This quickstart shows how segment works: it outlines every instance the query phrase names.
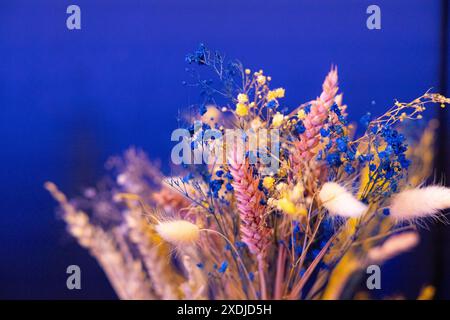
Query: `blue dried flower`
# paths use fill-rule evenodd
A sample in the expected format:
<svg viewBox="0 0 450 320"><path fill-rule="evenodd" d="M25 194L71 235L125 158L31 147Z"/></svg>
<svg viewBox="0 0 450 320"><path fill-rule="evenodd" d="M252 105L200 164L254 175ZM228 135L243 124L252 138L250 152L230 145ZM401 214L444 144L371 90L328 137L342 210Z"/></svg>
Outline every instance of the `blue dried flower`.
<svg viewBox="0 0 450 320"><path fill-rule="evenodd" d="M218 270L219 273L223 273L227 270L228 266L228 262L226 261L224 261L221 265L219 269Z"/></svg>
<svg viewBox="0 0 450 320"><path fill-rule="evenodd" d="M300 256L302 254L303 250L303 246L301 245L297 245L295 249L295 252L297 256Z"/></svg>
<svg viewBox="0 0 450 320"><path fill-rule="evenodd" d="M335 113L338 117L341 116L341 112L339 108L336 104L335 104L331 106L330 110Z"/></svg>
<svg viewBox="0 0 450 320"><path fill-rule="evenodd" d="M327 155L326 159L329 165L333 167L338 167L342 164L339 153L331 153Z"/></svg>
<svg viewBox="0 0 450 320"><path fill-rule="evenodd" d="M295 130L297 134L303 134L306 130L306 129L302 121L299 121L296 125Z"/></svg>
<svg viewBox="0 0 450 320"><path fill-rule="evenodd" d="M411 160L407 159L405 155L404 154L400 154L398 158L398 160L400 164L403 169L408 169L411 163Z"/></svg>
<svg viewBox="0 0 450 320"><path fill-rule="evenodd" d="M246 248L247 246L244 242L240 241L236 241L235 244L235 246L239 249Z"/></svg>
<svg viewBox="0 0 450 320"><path fill-rule="evenodd" d="M272 109L276 107L277 105L276 101L274 100L269 100L271 101L267 102L266 107L270 109Z"/></svg>
<svg viewBox="0 0 450 320"><path fill-rule="evenodd" d="M338 150L342 152L346 152L347 150L347 139L345 137L341 137L341 138L336 139L336 142Z"/></svg>
<svg viewBox="0 0 450 320"><path fill-rule="evenodd" d="M263 181L264 180L260 179L258 184L258 188L261 192L262 191L264 190Z"/></svg>
<svg viewBox="0 0 450 320"><path fill-rule="evenodd" d="M182 182L187 183L193 178L193 177L192 173L190 173L186 174L182 179Z"/></svg>
<svg viewBox="0 0 450 320"><path fill-rule="evenodd" d="M294 222L294 226L293 233L295 234L300 232L300 227L297 221Z"/></svg>
<svg viewBox="0 0 450 320"><path fill-rule="evenodd" d="M204 65L206 62L206 49L205 45L201 43L196 51L192 54L188 54L185 59L186 62L190 64L192 63L196 63L199 65Z"/></svg>
<svg viewBox="0 0 450 320"><path fill-rule="evenodd" d="M344 168L344 169L347 174L351 174L355 172L355 168L349 163L347 163Z"/></svg>
<svg viewBox="0 0 450 320"><path fill-rule="evenodd" d="M311 106L309 105L305 107L304 106L304 110L306 114L309 114L311 110Z"/></svg>
<svg viewBox="0 0 450 320"><path fill-rule="evenodd" d="M321 136L324 137L328 137L330 133L330 131L323 128L321 128L320 131Z"/></svg>
<svg viewBox="0 0 450 320"><path fill-rule="evenodd" d="M216 171L216 176L218 177L222 177L222 176L224 172L223 170L220 170Z"/></svg>
<svg viewBox="0 0 450 320"><path fill-rule="evenodd" d="M211 192L216 199L218 197L218 193L220 190L224 182L225 181L221 179L217 179L215 180L211 180L209 184Z"/></svg>
<svg viewBox="0 0 450 320"><path fill-rule="evenodd" d="M330 125L330 130L332 130L336 135L341 136L344 134L344 131L341 125L332 125L331 127Z"/></svg>

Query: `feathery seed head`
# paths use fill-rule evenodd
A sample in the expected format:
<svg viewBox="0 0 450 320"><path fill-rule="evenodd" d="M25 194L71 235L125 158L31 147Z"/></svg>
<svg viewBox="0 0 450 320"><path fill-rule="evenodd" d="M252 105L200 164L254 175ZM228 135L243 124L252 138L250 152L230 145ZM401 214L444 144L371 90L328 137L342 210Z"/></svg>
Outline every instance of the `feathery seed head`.
<svg viewBox="0 0 450 320"><path fill-rule="evenodd" d="M358 200L345 188L338 184L334 182L326 182L322 187L319 193L319 198L323 205L329 212L332 215L336 215L346 217L357 217L362 215L367 210L367 206Z"/></svg>
<svg viewBox="0 0 450 320"><path fill-rule="evenodd" d="M166 241L174 245L192 244L198 240L199 236L200 230L198 226L188 221L184 220L174 220L170 221L161 222L155 226L155 229L160 236Z"/></svg>
<svg viewBox="0 0 450 320"><path fill-rule="evenodd" d="M439 186L428 186L428 187L412 189L403 191L393 196L390 207L390 212L392 217L399 220L406 220L427 217L434 216L444 209L450 208L450 188L447 188Z"/></svg>

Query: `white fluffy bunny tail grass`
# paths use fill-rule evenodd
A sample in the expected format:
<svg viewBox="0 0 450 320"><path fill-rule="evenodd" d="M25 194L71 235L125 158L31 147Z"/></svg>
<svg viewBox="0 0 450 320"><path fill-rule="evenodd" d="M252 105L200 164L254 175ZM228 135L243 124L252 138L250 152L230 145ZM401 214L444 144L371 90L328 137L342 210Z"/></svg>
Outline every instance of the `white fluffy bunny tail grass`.
<svg viewBox="0 0 450 320"><path fill-rule="evenodd" d="M322 187L319 193L319 198L325 208L329 211L330 215L345 217L358 217L364 214L367 210L367 206L360 201L355 198L352 193L342 186L334 182L326 182Z"/></svg>
<svg viewBox="0 0 450 320"><path fill-rule="evenodd" d="M429 217L438 217L438 214L443 210L450 208L450 189L440 186L430 186L426 187L413 189L403 191L393 196L390 207L390 213L392 217L400 221L417 219Z"/></svg>
<svg viewBox="0 0 450 320"><path fill-rule="evenodd" d="M200 234L200 230L198 226L188 221L184 220L173 220L161 222L155 226L156 232L166 241L176 246L192 244L198 241Z"/></svg>

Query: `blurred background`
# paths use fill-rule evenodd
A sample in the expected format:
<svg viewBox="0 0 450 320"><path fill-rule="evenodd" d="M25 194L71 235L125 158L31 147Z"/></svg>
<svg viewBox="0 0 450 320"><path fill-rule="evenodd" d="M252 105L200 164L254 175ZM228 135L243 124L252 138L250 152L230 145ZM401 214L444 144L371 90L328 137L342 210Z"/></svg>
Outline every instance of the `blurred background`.
<svg viewBox="0 0 450 320"><path fill-rule="evenodd" d="M79 194L83 188L94 184L104 173L104 163L110 155L120 154L131 145L143 148L151 157L160 159L167 174L171 148L170 133L177 125L178 113L199 99L197 91L183 86L182 81L187 79L184 57L202 42L253 69L262 69L273 78L274 85L286 88L286 104L293 107L320 94L322 80L333 63L339 67L340 84L353 121L370 111L375 115L392 105L394 98L408 102L431 88L448 94L448 0L339 0L266 0L192 0L188 1L174 0L1 0L0 7L0 299L98 298L111 299L116 297L97 263L65 233L64 224L55 216L55 203L43 188L45 180L55 181L70 197ZM435 284L438 298L450 298L450 228L431 224L423 233L422 242L416 250L390 262L384 268L380 296L403 292L413 299L423 284ZM436 176L443 177L444 167L448 165L446 131L447 120L437 106L430 116L442 118ZM82 272L82 291L66 289L66 267L72 264L80 265ZM373 3L381 7L381 30L368 30L366 8ZM66 8L74 3L81 8L81 30L68 30Z"/></svg>

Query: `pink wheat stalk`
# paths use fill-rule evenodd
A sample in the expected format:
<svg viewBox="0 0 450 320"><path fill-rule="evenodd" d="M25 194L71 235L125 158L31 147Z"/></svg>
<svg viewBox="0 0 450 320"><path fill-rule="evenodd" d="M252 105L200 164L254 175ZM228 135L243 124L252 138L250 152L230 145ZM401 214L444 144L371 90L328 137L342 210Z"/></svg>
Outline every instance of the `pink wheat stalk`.
<svg viewBox="0 0 450 320"><path fill-rule="evenodd" d="M312 159L316 153L315 147L316 148L320 140L320 131L329 116L329 109L334 103L336 95L338 91L338 74L336 68L332 68L326 77L322 86L322 92L320 96L311 103L310 110L303 122L305 128L305 132L299 135L300 141L296 143L295 147L296 147L300 161L308 161Z"/></svg>
<svg viewBox="0 0 450 320"><path fill-rule="evenodd" d="M272 230L265 225L264 218L265 209L261 202L264 197L264 193L259 190L259 179L255 179L253 175L253 171L248 163L240 153L235 148L229 160L229 168L233 178L232 184L234 191L240 216L240 229L242 240L248 247L251 253L257 256L261 290L263 299L267 299L267 293L264 274L265 266L264 260L271 240Z"/></svg>

